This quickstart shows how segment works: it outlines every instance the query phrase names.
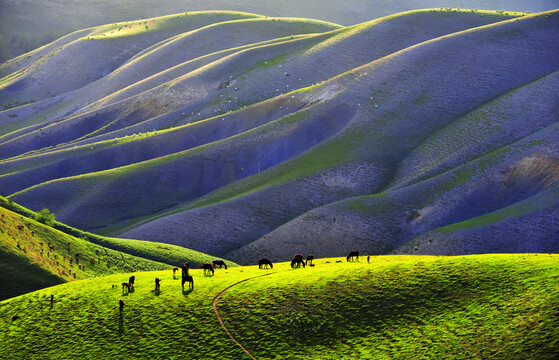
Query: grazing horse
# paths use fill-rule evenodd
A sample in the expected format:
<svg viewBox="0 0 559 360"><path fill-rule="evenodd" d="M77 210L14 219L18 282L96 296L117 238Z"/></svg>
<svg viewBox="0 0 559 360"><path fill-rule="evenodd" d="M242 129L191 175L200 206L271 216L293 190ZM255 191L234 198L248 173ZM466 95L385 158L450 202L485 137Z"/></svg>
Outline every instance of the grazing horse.
<svg viewBox="0 0 559 360"><path fill-rule="evenodd" d="M132 288L134 286L135 280L135 276L133 275L131 276L130 276L128 284L129 284L129 288Z"/></svg>
<svg viewBox="0 0 559 360"><path fill-rule="evenodd" d="M124 292L125 287L128 293L130 289L130 288L129 284L127 282L123 282L122 285L123 294Z"/></svg>
<svg viewBox="0 0 559 360"><path fill-rule="evenodd" d="M159 278L155 278L155 289L156 291L160 290L160 280Z"/></svg>
<svg viewBox="0 0 559 360"><path fill-rule="evenodd" d="M193 277L189 275L187 275L182 277L182 287L184 290L184 285L187 281L189 284L189 289L192 288L193 288Z"/></svg>
<svg viewBox="0 0 559 360"><path fill-rule="evenodd" d="M224 266L226 270L227 268L227 266L223 260L213 260L212 264L213 264L214 269L217 268L218 265L221 270L222 266Z"/></svg>
<svg viewBox="0 0 559 360"><path fill-rule="evenodd" d="M178 267L175 267L171 270L173 270L173 278L175 278L176 271L178 271Z"/></svg>
<svg viewBox="0 0 559 360"><path fill-rule="evenodd" d="M199 267L204 269L204 275L209 275L211 271L211 275L214 275L214 269L212 265L213 264L202 264L204 265L200 265Z"/></svg>
<svg viewBox="0 0 559 360"><path fill-rule="evenodd" d="M299 267L302 265L304 269L305 265L305 263L303 260L303 255L301 254L295 254L291 262L291 268L294 268L295 264Z"/></svg>
<svg viewBox="0 0 559 360"><path fill-rule="evenodd" d="M305 265L309 265L308 263L310 260L310 265L313 266L314 266L312 262L313 262L314 257L311 253L311 255L308 255L305 262Z"/></svg>
<svg viewBox="0 0 559 360"><path fill-rule="evenodd" d="M347 261L349 262L351 257L351 261L359 261L359 251L353 251L349 253L347 257Z"/></svg>
<svg viewBox="0 0 559 360"><path fill-rule="evenodd" d="M260 258L259 261L259 269L261 269L263 265L265 269L269 265L273 270L273 265L271 261L266 258Z"/></svg>

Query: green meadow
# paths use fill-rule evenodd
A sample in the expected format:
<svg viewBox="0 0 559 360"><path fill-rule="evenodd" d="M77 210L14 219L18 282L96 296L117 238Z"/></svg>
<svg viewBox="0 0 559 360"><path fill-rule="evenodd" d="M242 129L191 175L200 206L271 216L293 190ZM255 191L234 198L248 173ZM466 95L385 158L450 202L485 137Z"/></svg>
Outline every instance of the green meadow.
<svg viewBox="0 0 559 360"><path fill-rule="evenodd" d="M216 307L228 331L257 359L421 359L442 358L467 359L555 359L557 354L559 333L559 311L557 289L559 285L559 256L542 254L451 256L372 256L369 264L363 255L354 263L342 258L315 259L313 267L291 269L288 263L277 263L272 270L249 266L215 270L215 275L205 276L200 269L192 269L194 289L181 288L179 274L174 278L171 270L135 273L137 283L130 292L123 291L119 284L128 280L128 274L119 274L66 283L0 302L0 352L19 359L38 358L186 358L198 359L219 357L225 359L250 358L227 334L220 325L213 307L214 299L224 290L228 289L216 302ZM160 292L153 289L155 277L161 278ZM119 313L119 299L125 302L123 313ZM50 303L51 293L55 303Z"/></svg>

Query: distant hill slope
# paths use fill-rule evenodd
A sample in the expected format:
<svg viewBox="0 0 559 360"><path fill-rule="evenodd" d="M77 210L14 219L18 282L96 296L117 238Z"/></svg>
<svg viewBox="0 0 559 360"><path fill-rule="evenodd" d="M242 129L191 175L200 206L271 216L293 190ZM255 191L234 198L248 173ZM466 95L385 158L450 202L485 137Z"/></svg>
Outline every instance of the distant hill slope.
<svg viewBox="0 0 559 360"><path fill-rule="evenodd" d="M227 329L255 358L364 359L399 358L417 358L418 354L425 358L555 359L558 349L559 321L556 289L559 285L558 256L543 254L518 254L514 255L484 255L457 257L395 256L371 257L370 264L361 256L359 261L347 262L345 258L315 259L313 267L291 269L288 263L276 263L272 270L251 266L217 270L213 276L204 276L201 269L191 270L194 281L194 289L182 289L179 278L173 279L171 271L137 272L134 291L125 292L117 285L128 279L124 273L64 284L0 302L0 352L16 359L39 358L93 357L101 359L166 358L193 356L200 358L242 359L250 357L220 327L213 304ZM160 291L154 289L155 277L161 278ZM121 298L124 302L123 313L118 313ZM51 293L55 302L50 304Z"/></svg>
<svg viewBox="0 0 559 360"><path fill-rule="evenodd" d="M531 14L450 9L429 9L398 14L348 27L307 19L273 18L241 13L190 13L146 22L195 23L197 27L150 45L141 40L155 29L128 28L129 36L121 37L113 24L93 30L61 48L102 46L108 54L120 48L111 42L123 41L136 51L99 79L88 80L72 67L56 67L59 59L74 59L57 49L3 78L0 100L10 103L47 90L56 96L0 112L0 192L14 201L36 210L48 206L63 223L103 234L175 244L247 264L264 255L274 260L286 260L298 252L337 257L354 248L372 253L415 252L430 254L459 254L484 252L557 251L558 243L556 219L559 153L557 147L559 50L559 11ZM42 72L61 79L55 87L35 81ZM91 58L94 75L105 65ZM470 233L485 241L464 241Z"/></svg>
<svg viewBox="0 0 559 360"><path fill-rule="evenodd" d="M399 12L423 8L442 7L459 7L483 9L502 9L539 12L550 10L557 6L554 0L532 0L528 2L521 0L401 0L382 1L349 0L342 3L336 0L307 0L303 2L296 0L285 0L281 2L270 0L251 1L247 0L238 0L234 2L226 0L161 0L156 3L150 0L136 0L132 2L125 0L114 0L110 2L61 0L44 1L40 0L1 0L0 7L0 63L37 48L73 31L102 24L120 22L178 13L205 10L221 10L225 9L237 11L262 13L271 16L286 16L309 17L346 25L351 25ZM64 13L64 17L60 18L60 13Z"/></svg>

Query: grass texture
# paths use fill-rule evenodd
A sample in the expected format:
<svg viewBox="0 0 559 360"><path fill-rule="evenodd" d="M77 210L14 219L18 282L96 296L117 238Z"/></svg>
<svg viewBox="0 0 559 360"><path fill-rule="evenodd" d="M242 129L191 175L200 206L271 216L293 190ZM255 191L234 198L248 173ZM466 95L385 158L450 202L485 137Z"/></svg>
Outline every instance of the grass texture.
<svg viewBox="0 0 559 360"><path fill-rule="evenodd" d="M201 270L191 270L194 280L194 290L183 290L170 270L136 273L136 285L132 291L123 293L120 283L128 278L121 274L63 284L0 302L0 345L2 353L10 353L13 358L112 358L149 357L176 358L186 356L197 358L218 357L232 359L248 358L219 325L211 303L220 292L231 286L220 298L216 305L225 325L236 339L257 358L276 359L310 358L315 359L407 359L411 358L500 359L554 359L557 352L558 320L557 297L554 290L558 285L557 256L544 254L494 255L453 257L411 256L372 256L369 264L363 256L353 263L339 258L316 259L314 267L291 269L288 263L276 263L273 270L248 266L217 270L214 276L204 276ZM161 278L160 292L154 290L154 277ZM118 302L122 298L125 303L123 314L119 314ZM54 295L54 304L50 304L50 295Z"/></svg>

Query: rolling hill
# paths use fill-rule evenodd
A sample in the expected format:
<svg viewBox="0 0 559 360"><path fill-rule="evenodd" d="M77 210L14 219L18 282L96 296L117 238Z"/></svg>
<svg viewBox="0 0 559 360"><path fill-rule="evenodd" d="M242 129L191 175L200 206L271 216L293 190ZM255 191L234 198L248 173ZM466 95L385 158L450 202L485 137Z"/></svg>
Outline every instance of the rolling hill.
<svg viewBox="0 0 559 360"><path fill-rule="evenodd" d="M559 11L531 14L445 8L409 11L350 26L297 18L275 18L238 12L191 12L82 30L1 65L0 114L0 194L35 211L47 206L63 223L100 234L179 245L248 265L262 255L277 261L289 259L293 253L312 253L321 257L345 255L351 248L373 253L465 254L491 252L557 252L559 245L559 229L557 222L559 165L558 132Z"/></svg>
<svg viewBox="0 0 559 360"><path fill-rule="evenodd" d="M228 9L238 11L263 13L272 16L289 16L308 17L338 23L344 25L351 25L400 12L423 8L442 7L458 7L540 12L554 9L557 4L552 0L533 0L528 2L521 0L403 0L380 1L350 0L343 3L333 0L308 0L304 2L293 0L285 0L280 3L272 0L261 0L257 2L246 0L238 0L233 3L227 0L161 0L156 3L149 0L114 0L110 2L101 2L94 0L52 0L48 1L36 0L28 0L24 2L17 0L1 0L0 5L0 63L55 40L76 30L105 24L185 12Z"/></svg>
<svg viewBox="0 0 559 360"><path fill-rule="evenodd" d="M127 279L126 274L118 274L59 285L0 302L0 351L15 359L72 357L124 359L142 357L171 358L175 357L251 359L228 335L220 325L217 314L229 332L254 358L263 359L390 359L429 358L482 359L556 359L559 313L556 290L558 283L557 256L544 254L517 254L512 255L481 255L456 257L406 256L380 256L353 262L338 258L315 259L313 267L291 269L288 263L275 263L273 270L247 266L216 271L214 276L204 276L201 269L191 271L194 281L194 289L181 289L180 279L173 279L171 271L137 272L134 292L123 292L118 285ZM154 291L154 277L162 279L160 291ZM118 313L121 298L124 302L123 313ZM51 293L55 303L50 303Z"/></svg>

